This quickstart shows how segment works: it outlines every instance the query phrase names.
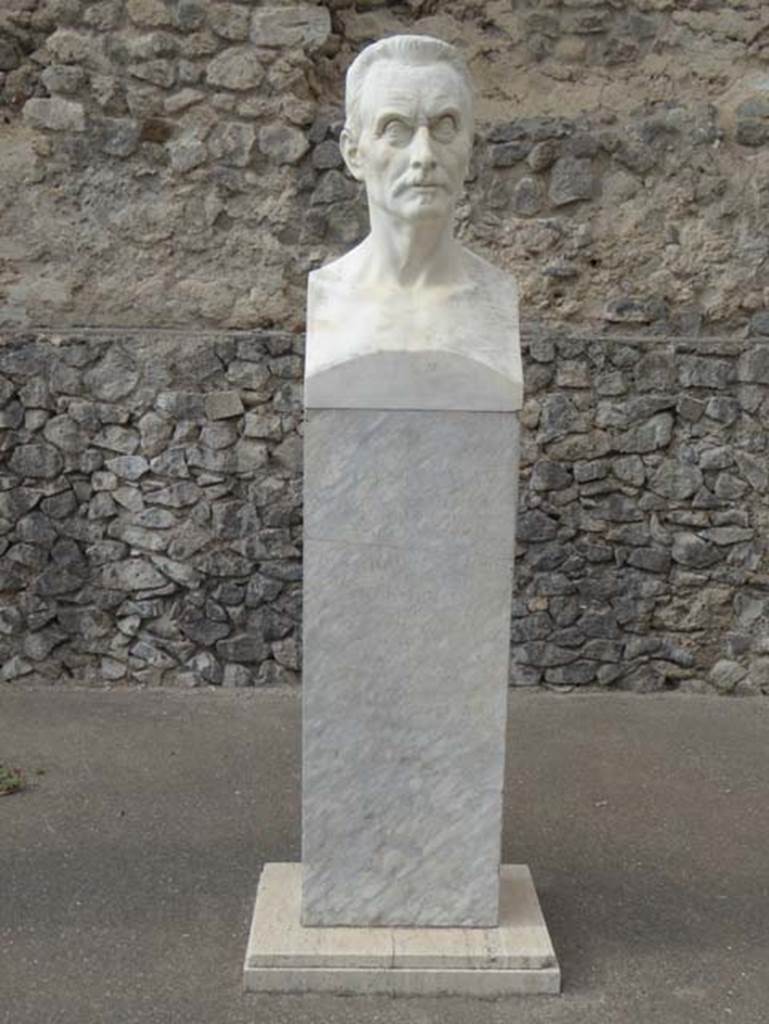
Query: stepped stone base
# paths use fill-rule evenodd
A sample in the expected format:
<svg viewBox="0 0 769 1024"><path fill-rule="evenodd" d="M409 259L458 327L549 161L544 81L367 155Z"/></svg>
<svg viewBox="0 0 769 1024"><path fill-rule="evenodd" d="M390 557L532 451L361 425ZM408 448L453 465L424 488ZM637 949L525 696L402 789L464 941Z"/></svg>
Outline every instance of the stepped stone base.
<svg viewBox="0 0 769 1024"><path fill-rule="evenodd" d="M266 864L258 888L244 968L244 983L246 990L281 993L323 992L344 994L435 995L469 995L490 997L511 994L560 993L560 969L527 865L502 866L500 877L500 924L493 928L303 927L300 922L302 864Z"/></svg>

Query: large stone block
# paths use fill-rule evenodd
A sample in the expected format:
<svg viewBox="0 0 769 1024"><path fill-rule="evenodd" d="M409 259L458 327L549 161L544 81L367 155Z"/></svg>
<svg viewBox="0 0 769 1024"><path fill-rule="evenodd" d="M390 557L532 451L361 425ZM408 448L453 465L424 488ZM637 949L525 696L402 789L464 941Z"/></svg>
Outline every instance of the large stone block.
<svg viewBox="0 0 769 1024"><path fill-rule="evenodd" d="M505 720L516 497L518 424L514 413L338 409L309 409L306 421L304 646L303 923L309 925L493 926L497 922Z"/></svg>

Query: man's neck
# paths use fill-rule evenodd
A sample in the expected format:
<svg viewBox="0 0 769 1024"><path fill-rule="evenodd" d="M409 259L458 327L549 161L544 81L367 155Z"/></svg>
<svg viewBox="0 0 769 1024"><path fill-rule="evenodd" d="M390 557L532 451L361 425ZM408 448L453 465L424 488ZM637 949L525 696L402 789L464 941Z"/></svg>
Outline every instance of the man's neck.
<svg viewBox="0 0 769 1024"><path fill-rule="evenodd" d="M376 208L370 207L371 232L361 247L363 279L366 285L405 289L446 286L456 282L460 275L461 249L453 237L451 220L433 219L414 221L392 220Z"/></svg>

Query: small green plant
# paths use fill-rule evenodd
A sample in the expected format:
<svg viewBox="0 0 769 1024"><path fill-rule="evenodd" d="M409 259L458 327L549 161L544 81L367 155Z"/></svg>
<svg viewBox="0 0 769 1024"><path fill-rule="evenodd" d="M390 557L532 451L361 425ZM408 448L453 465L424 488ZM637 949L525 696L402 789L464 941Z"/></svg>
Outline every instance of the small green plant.
<svg viewBox="0 0 769 1024"><path fill-rule="evenodd" d="M21 769L11 768L0 764L0 796L11 794L21 789L24 784L24 777Z"/></svg>

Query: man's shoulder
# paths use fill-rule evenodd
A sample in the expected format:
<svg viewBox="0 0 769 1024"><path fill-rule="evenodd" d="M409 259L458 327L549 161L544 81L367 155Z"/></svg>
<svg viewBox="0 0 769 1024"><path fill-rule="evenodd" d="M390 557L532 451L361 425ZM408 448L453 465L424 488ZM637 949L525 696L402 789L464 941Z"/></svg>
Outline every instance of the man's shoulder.
<svg viewBox="0 0 769 1024"><path fill-rule="evenodd" d="M507 271L500 268L479 255L463 246L462 251L467 273L478 283L488 287L514 289L517 293L517 282L515 277Z"/></svg>
<svg viewBox="0 0 769 1024"><path fill-rule="evenodd" d="M517 315L518 303L518 285L515 276L493 264L470 250L463 247L463 253L465 272L475 287L479 296L483 296L486 303L506 309L512 315Z"/></svg>
<svg viewBox="0 0 769 1024"><path fill-rule="evenodd" d="M338 286L350 281L358 262L358 246L340 257L316 269L309 274L310 284L322 287Z"/></svg>

